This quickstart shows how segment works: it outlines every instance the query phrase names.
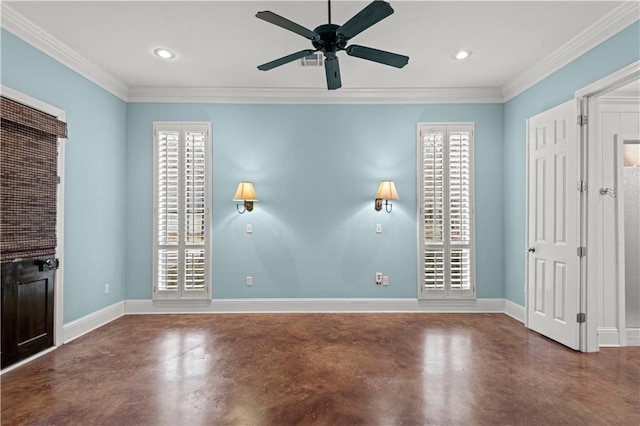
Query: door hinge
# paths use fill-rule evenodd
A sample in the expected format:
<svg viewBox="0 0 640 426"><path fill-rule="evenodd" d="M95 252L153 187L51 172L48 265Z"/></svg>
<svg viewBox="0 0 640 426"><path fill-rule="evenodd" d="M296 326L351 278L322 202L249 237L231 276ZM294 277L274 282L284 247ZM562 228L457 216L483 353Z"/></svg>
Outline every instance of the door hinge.
<svg viewBox="0 0 640 426"><path fill-rule="evenodd" d="M577 188L579 192L586 192L587 190L587 182L582 180L578 182Z"/></svg>
<svg viewBox="0 0 640 426"><path fill-rule="evenodd" d="M578 124L579 126L583 126L588 124L588 116L586 115L578 115Z"/></svg>
<svg viewBox="0 0 640 426"><path fill-rule="evenodd" d="M578 313L577 316L577 321L578 323L582 323L586 322L586 314L584 313Z"/></svg>
<svg viewBox="0 0 640 426"><path fill-rule="evenodd" d="M579 246L581 247L577 247L577 256L580 257L585 257L587 253L587 248L583 246Z"/></svg>
<svg viewBox="0 0 640 426"><path fill-rule="evenodd" d="M56 183L59 184L61 183L61 178L60 176L56 176Z"/></svg>

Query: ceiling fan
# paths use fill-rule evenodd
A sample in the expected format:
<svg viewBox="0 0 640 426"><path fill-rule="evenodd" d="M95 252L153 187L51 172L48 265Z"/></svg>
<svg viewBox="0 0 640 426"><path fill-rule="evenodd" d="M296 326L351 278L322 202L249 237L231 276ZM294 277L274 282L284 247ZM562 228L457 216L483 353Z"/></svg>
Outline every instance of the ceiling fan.
<svg viewBox="0 0 640 426"><path fill-rule="evenodd" d="M256 17L293 32L309 39L315 49L308 49L297 52L258 66L258 70L267 71L298 59L309 56L316 52L321 51L325 58L324 62L328 90L334 90L341 87L341 81L339 63L337 55L338 51L345 50L347 55L380 63L402 69L408 62L410 57L398 54L359 45L347 45L349 40L373 25L392 14L394 11L390 4L384 1L376 0L372 2L341 26L331 23L331 1L328 0L328 23L319 26L312 31L300 25L270 11L257 12Z"/></svg>

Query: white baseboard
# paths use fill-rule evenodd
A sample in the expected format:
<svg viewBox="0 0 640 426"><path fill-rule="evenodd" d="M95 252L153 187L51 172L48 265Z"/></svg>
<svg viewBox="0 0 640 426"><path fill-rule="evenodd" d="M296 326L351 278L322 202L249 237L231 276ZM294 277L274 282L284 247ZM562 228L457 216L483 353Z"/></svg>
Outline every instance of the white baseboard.
<svg viewBox="0 0 640 426"><path fill-rule="evenodd" d="M125 301L121 301L63 325L63 341L65 344L116 319L124 315L125 313Z"/></svg>
<svg viewBox="0 0 640 426"><path fill-rule="evenodd" d="M504 303L504 313L509 316L519 321L524 324L525 322L525 307L509 300L505 298Z"/></svg>
<svg viewBox="0 0 640 426"><path fill-rule="evenodd" d="M0 375L2 375L20 367L55 350L57 349L56 345L46 349L30 357L11 365L0 371Z"/></svg>
<svg viewBox="0 0 640 426"><path fill-rule="evenodd" d="M626 331L626 345L629 346L640 346L640 328L627 328Z"/></svg>
<svg viewBox="0 0 640 426"><path fill-rule="evenodd" d="M499 298L493 299L421 301L409 298L403 299L396 299L220 299L204 304L200 301L193 304L187 301L183 302L154 301L147 299L125 301L125 314L196 313L303 313L308 312L321 313L395 312L486 313L504 313L504 299Z"/></svg>
<svg viewBox="0 0 640 426"><path fill-rule="evenodd" d="M620 347L620 334L618 329L613 327L599 327L597 332L598 334L598 343L599 347Z"/></svg>

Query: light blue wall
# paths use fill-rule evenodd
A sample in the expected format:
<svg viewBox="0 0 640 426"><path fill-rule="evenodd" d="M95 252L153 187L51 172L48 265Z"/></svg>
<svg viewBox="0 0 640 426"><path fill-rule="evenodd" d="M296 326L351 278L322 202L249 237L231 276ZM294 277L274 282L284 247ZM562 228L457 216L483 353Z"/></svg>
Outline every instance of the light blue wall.
<svg viewBox="0 0 640 426"><path fill-rule="evenodd" d="M525 119L572 97L576 90L640 58L638 22L503 105L225 105L203 104L127 104L7 32L2 32L2 83L65 110L70 129L66 155L65 252L65 323L123 299L151 297L151 130L153 121L211 121L213 128L213 261L214 297L416 297L416 123L430 121L467 121L476 123L477 263L478 297L504 297L521 304L524 300ZM260 199L253 214L238 215L230 199L238 180L254 180ZM372 198L380 179L395 179L401 196L391 214L373 212ZM382 271L392 279L388 288L374 286L373 272ZM243 285L246 274L255 277L252 289ZM244 225L250 221L254 226L253 235L244 234ZM385 226L382 236L373 232L377 222ZM104 283L111 283L111 294L103 295Z"/></svg>
<svg viewBox="0 0 640 426"><path fill-rule="evenodd" d="M416 126L418 122L443 121L476 122L477 264L478 297L503 297L503 200L502 193L503 137L503 105L223 105L201 104L144 104L132 103L128 111L127 240L127 299L150 298L152 275L152 122L157 121L208 121L212 123L213 215L213 294L215 298L290 297L349 297L366 298L389 297L416 297L417 288L416 149ZM373 211L373 199L379 180L395 179L401 200L394 202L392 214ZM252 213L238 214L231 198L240 180L253 180L259 199ZM387 289L373 284L376 270L390 276L390 285ZM254 287L245 287L246 275L254 276ZM383 234L375 235L375 223L383 224ZM253 224L253 234L246 235L245 223Z"/></svg>
<svg viewBox="0 0 640 426"><path fill-rule="evenodd" d="M2 29L1 38L1 78L2 84L65 110L69 136L66 142L65 171L64 307L64 323L68 322L124 299L125 291L125 247L126 133L127 107L126 103ZM110 283L110 294L104 295L104 283Z"/></svg>
<svg viewBox="0 0 640 426"><path fill-rule="evenodd" d="M524 306L525 258L525 212L526 123L527 118L568 100L574 97L576 91L603 77L640 59L640 24L637 22L570 63L505 104L504 111L504 130L505 152L504 156L505 230L505 297Z"/></svg>

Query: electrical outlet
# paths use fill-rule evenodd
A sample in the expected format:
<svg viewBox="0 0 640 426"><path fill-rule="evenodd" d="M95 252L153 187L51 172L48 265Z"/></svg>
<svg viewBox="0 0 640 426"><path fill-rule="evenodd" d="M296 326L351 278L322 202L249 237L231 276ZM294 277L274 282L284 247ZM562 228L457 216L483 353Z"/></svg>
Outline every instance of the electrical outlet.
<svg viewBox="0 0 640 426"><path fill-rule="evenodd" d="M253 280L252 276L247 276L246 279L246 286L252 286L253 284Z"/></svg>
<svg viewBox="0 0 640 426"><path fill-rule="evenodd" d="M376 272L375 275L375 282L377 285L381 285L383 280L383 276L381 272Z"/></svg>
<svg viewBox="0 0 640 426"><path fill-rule="evenodd" d="M246 232L247 234L251 234L252 232L252 224L246 224Z"/></svg>
<svg viewBox="0 0 640 426"><path fill-rule="evenodd" d="M104 294L109 294L110 290L110 284L108 283L107 282L104 286Z"/></svg>
<svg viewBox="0 0 640 426"><path fill-rule="evenodd" d="M388 286L389 284L389 276L383 276L382 283L384 286Z"/></svg>
<svg viewBox="0 0 640 426"><path fill-rule="evenodd" d="M381 234L382 232L382 224L376 224L376 234Z"/></svg>

